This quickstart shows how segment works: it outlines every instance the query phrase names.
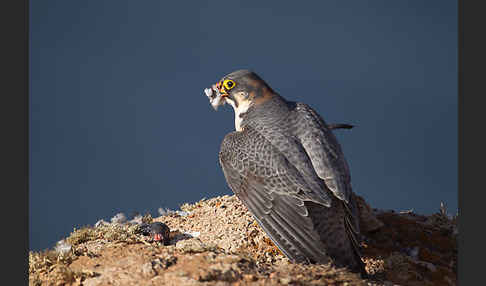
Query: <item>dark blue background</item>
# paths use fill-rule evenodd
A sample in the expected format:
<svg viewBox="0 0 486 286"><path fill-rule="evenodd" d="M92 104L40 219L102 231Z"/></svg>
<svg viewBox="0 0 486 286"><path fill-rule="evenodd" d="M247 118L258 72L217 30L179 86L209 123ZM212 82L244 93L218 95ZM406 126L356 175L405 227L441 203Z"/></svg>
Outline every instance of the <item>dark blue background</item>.
<svg viewBox="0 0 486 286"><path fill-rule="evenodd" d="M329 122L343 122L358 125L354 130L336 132L350 166L354 190L374 207L399 210L411 209L426 214L436 212L443 200L452 214L457 212L457 1L208 1L63 1L30 1L30 249L37 250L50 247L77 227L94 223L101 218L108 219L117 213L151 212L154 216L158 207L176 208L183 203L230 193L217 160L219 145L225 134L234 129L233 112L229 105L214 113L202 90L235 69L248 68L258 72L281 96L311 105Z"/></svg>

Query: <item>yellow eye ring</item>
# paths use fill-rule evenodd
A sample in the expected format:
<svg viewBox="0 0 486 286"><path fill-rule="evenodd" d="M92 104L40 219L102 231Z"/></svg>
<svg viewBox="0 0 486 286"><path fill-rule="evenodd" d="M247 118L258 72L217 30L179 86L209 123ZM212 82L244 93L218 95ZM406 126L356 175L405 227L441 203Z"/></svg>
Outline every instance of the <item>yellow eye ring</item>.
<svg viewBox="0 0 486 286"><path fill-rule="evenodd" d="M226 90L229 90L235 87L236 85L234 81L230 79L227 79L223 81L223 85Z"/></svg>

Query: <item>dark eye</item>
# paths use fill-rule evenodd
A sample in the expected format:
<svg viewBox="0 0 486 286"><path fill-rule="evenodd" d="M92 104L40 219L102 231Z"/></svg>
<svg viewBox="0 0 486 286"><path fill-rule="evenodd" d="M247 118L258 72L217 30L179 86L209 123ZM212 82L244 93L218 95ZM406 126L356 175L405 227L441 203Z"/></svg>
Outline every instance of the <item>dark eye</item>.
<svg viewBox="0 0 486 286"><path fill-rule="evenodd" d="M224 80L223 85L227 91L228 90L234 88L235 84L236 83L232 80L226 79L228 80Z"/></svg>

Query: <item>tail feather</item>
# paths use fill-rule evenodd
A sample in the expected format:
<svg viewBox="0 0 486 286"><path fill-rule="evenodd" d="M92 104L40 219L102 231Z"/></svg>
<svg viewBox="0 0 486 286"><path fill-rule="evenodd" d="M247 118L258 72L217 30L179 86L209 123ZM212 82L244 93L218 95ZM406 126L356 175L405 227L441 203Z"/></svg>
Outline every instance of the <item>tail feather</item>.
<svg viewBox="0 0 486 286"><path fill-rule="evenodd" d="M343 202L337 199L333 201L333 206L329 208L306 200L305 205L314 224L314 227L319 234L320 240L325 246L328 254L332 259L335 265L339 267L346 267L352 271L361 273L365 277L367 275L360 253L356 230L353 223L353 217L350 217Z"/></svg>
<svg viewBox="0 0 486 286"><path fill-rule="evenodd" d="M348 124L341 124L337 123L335 124L327 124L327 127L332 130L337 129L351 129L355 126Z"/></svg>
<svg viewBox="0 0 486 286"><path fill-rule="evenodd" d="M347 235L352 245L352 249L357 263L357 268L361 274L363 278L369 277L368 276L368 275L363 262L361 259L361 255L360 246L357 238L358 234L355 230L353 226L353 223L351 223L349 216L345 216L344 220L345 222L345 227Z"/></svg>

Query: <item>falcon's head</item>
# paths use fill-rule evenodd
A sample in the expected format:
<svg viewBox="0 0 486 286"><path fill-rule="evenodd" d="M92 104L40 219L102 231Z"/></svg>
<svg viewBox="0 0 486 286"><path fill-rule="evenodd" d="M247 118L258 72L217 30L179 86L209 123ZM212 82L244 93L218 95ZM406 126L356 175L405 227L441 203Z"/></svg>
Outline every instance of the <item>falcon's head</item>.
<svg viewBox="0 0 486 286"><path fill-rule="evenodd" d="M237 70L225 76L210 88L205 89L205 93L208 97L212 106L216 110L221 105L228 103L234 108L236 114L238 115L246 111L251 105L258 105L273 97L276 93L255 73L248 70Z"/></svg>

